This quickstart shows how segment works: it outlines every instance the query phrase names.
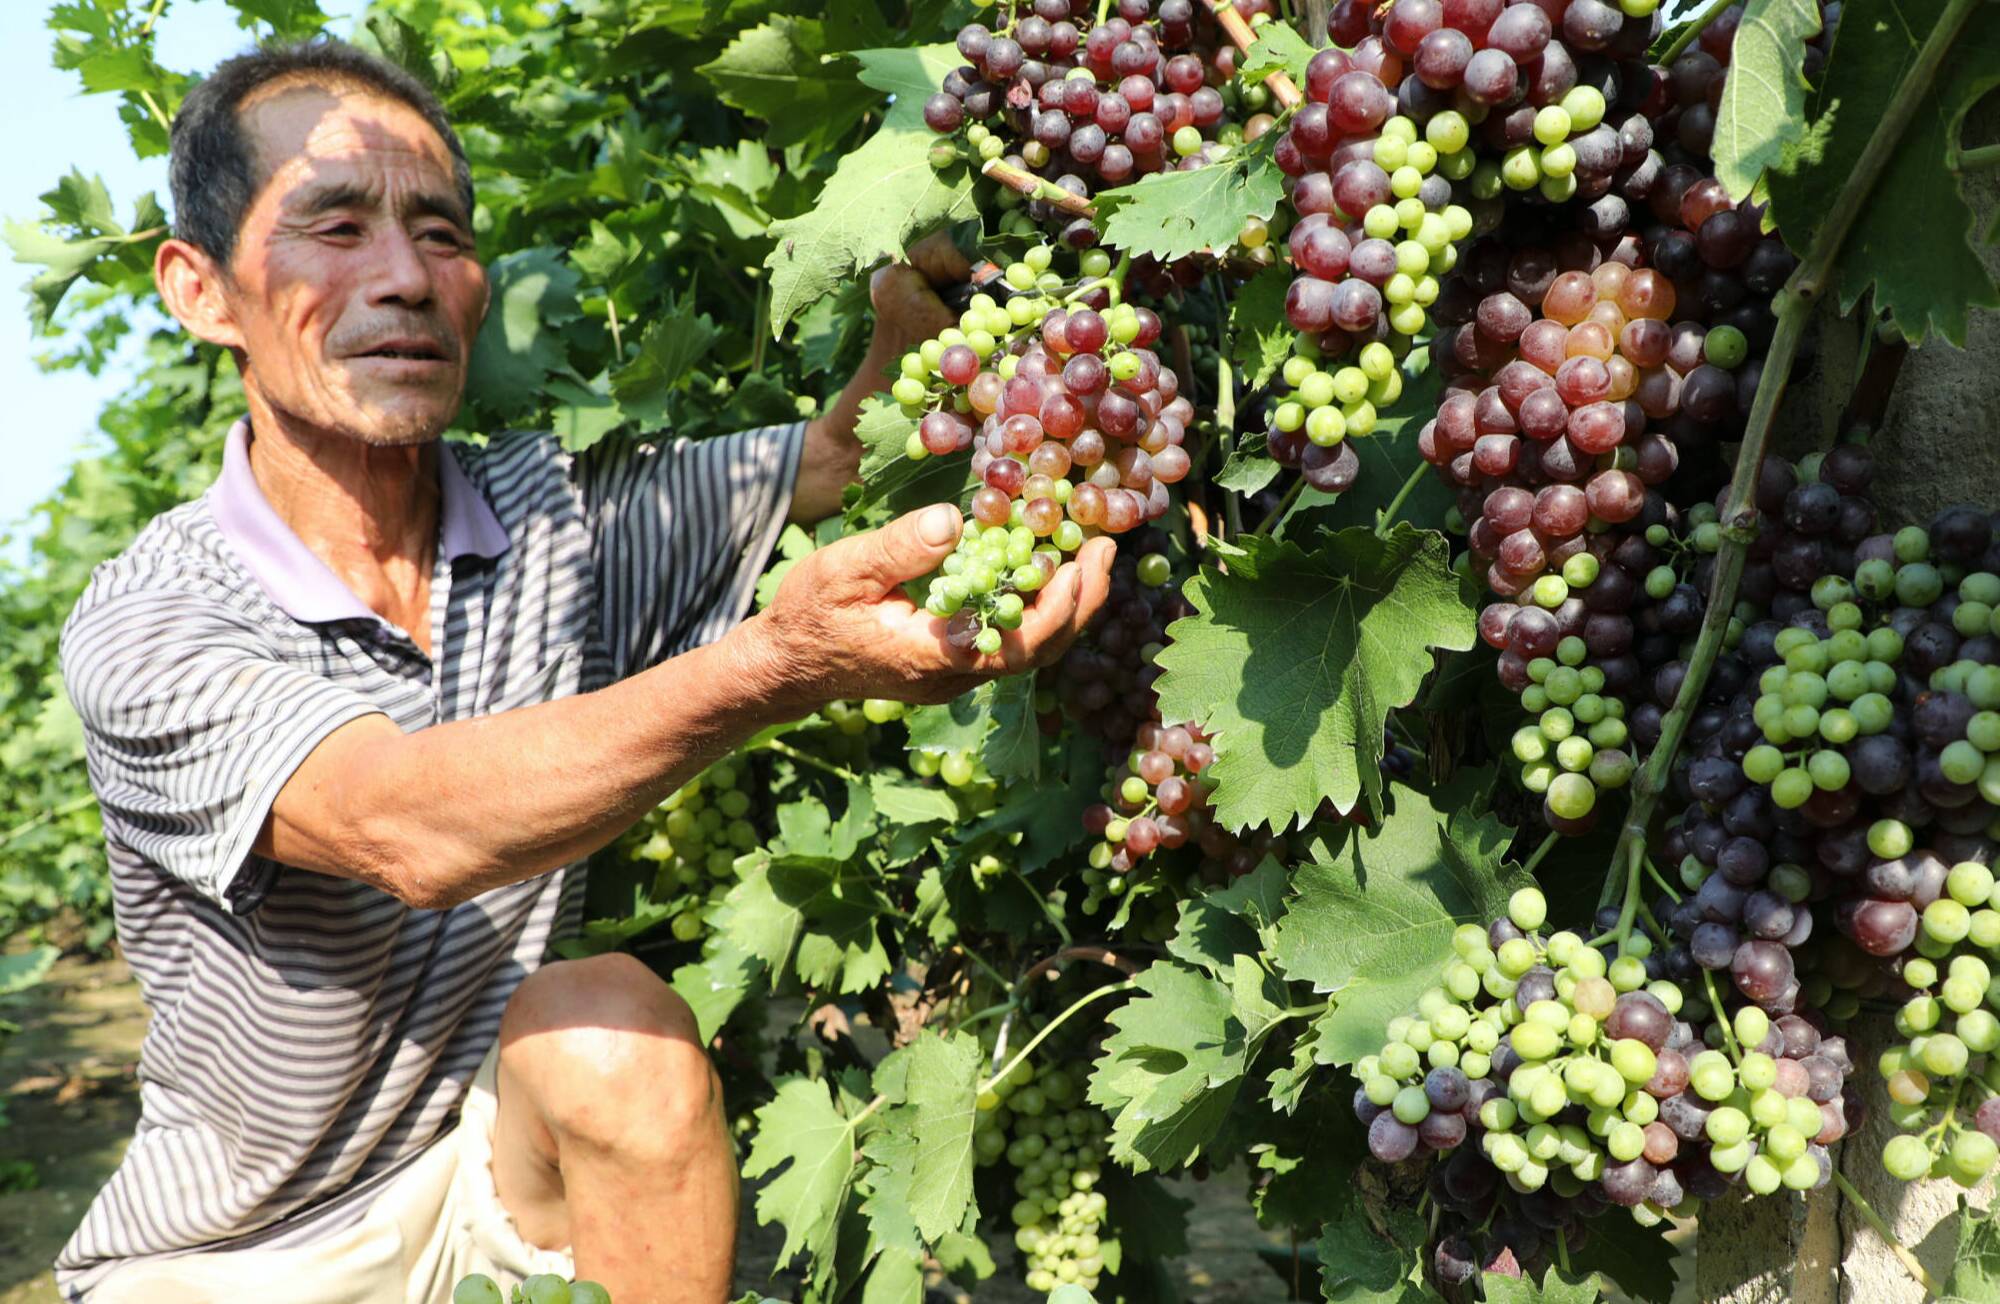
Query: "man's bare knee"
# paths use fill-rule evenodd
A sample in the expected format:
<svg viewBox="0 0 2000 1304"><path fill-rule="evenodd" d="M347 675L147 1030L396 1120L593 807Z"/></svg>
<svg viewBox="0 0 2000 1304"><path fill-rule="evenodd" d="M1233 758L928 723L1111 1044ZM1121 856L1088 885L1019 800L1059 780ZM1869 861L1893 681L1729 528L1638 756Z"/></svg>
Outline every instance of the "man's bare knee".
<svg viewBox="0 0 2000 1304"><path fill-rule="evenodd" d="M668 1162L707 1142L722 1120L720 1089L699 1038L696 1022L686 1003L640 961L620 953L549 964L524 980L509 1004L501 1025L501 1056L511 1078L525 1087L559 1147L578 1148L625 1162Z"/></svg>

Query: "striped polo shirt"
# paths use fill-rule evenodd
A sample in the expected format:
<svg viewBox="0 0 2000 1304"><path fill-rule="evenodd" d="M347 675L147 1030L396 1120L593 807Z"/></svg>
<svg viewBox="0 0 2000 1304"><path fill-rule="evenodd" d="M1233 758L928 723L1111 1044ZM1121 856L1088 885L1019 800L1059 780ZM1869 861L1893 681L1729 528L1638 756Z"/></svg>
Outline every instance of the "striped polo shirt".
<svg viewBox="0 0 2000 1304"><path fill-rule="evenodd" d="M418 910L365 883L279 865L251 850L277 792L319 741L348 720L381 712L406 732L594 690L723 634L745 611L790 502L803 434L796 423L695 443L605 442L572 456L547 435L505 435L484 446L442 445L439 532L429 614L433 656L362 604L275 514L249 469L247 425L229 433L221 476L204 496L157 516L122 554L98 567L62 633L64 683L85 725L88 774L102 808L119 939L153 1016L140 1057L141 1113L133 1143L56 1262L59 1286L76 1301L121 1262L193 1250L303 1245L353 1225L376 1190L449 1128L517 983L540 964L551 939L578 925L584 877L575 864L491 891L447 910Z"/></svg>

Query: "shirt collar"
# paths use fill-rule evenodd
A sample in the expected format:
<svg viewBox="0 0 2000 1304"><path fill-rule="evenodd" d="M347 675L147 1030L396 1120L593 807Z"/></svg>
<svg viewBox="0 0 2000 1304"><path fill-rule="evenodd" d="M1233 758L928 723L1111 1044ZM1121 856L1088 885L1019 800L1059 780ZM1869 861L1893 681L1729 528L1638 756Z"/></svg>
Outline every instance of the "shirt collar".
<svg viewBox="0 0 2000 1304"><path fill-rule="evenodd" d="M226 436L222 473L206 495L212 516L249 571L281 610L305 624L349 619L379 620L279 517L261 491L249 463L249 424L239 419ZM439 556L453 561L462 556L497 557L510 548L507 533L480 489L469 480L448 444L441 447L438 461L440 490Z"/></svg>

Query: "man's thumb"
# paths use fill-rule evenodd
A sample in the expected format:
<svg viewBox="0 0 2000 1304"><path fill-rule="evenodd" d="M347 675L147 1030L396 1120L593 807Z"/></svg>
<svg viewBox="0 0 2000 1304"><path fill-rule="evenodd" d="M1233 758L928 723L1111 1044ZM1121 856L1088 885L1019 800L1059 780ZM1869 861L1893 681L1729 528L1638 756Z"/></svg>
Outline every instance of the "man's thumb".
<svg viewBox="0 0 2000 1304"><path fill-rule="evenodd" d="M853 573L883 593L909 580L929 574L954 550L963 529L963 517L957 508L949 504L938 504L903 515L878 530L851 540L857 553Z"/></svg>

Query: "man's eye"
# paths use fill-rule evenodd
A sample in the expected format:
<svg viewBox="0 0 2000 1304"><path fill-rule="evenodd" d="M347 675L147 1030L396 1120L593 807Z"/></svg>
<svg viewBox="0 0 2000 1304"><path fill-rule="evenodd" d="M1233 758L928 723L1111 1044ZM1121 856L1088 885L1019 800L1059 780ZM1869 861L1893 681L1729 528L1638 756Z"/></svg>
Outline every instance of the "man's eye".
<svg viewBox="0 0 2000 1304"><path fill-rule="evenodd" d="M344 221L322 229L321 234L330 236L347 237L360 235L362 231L359 224L349 221Z"/></svg>
<svg viewBox="0 0 2000 1304"><path fill-rule="evenodd" d="M456 250L464 248L464 241L453 231L443 228L438 228L423 232L420 238L450 249Z"/></svg>

